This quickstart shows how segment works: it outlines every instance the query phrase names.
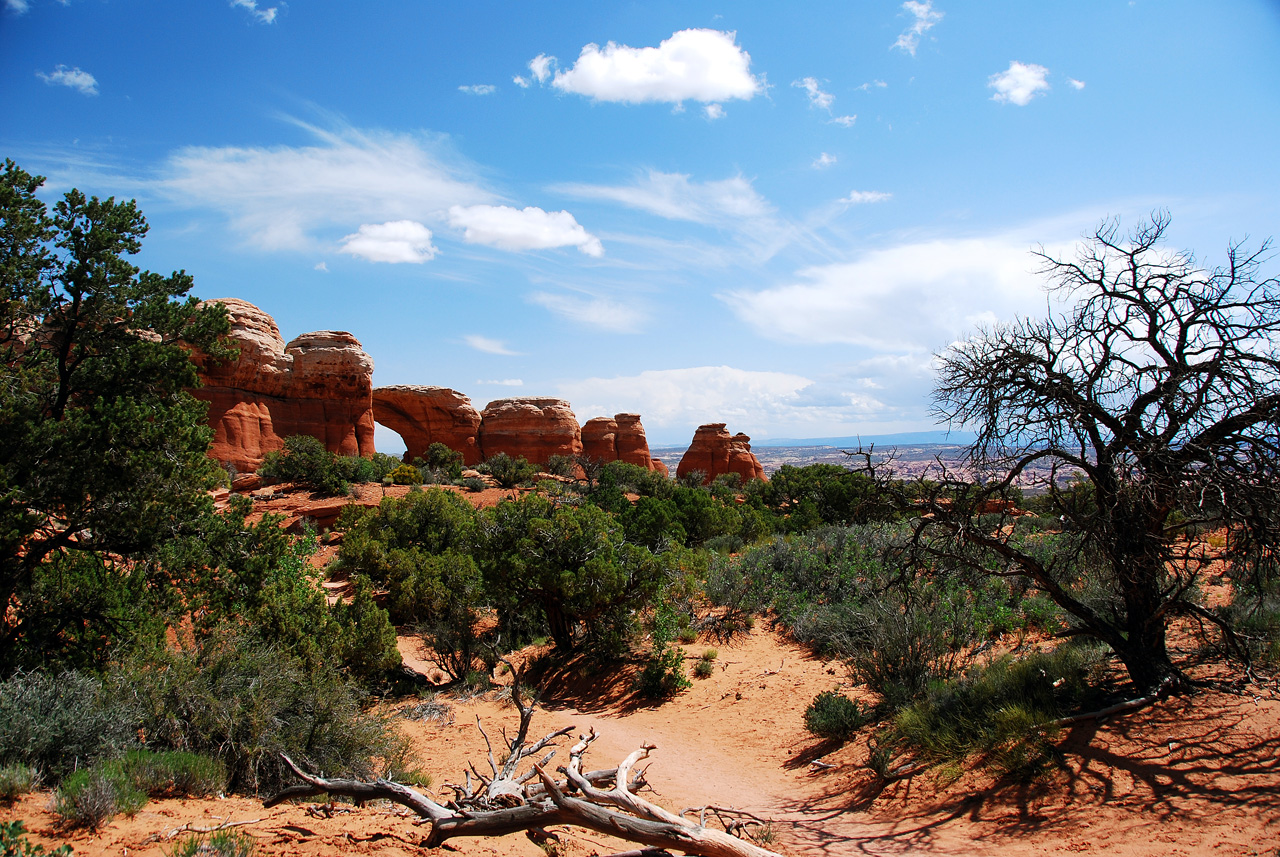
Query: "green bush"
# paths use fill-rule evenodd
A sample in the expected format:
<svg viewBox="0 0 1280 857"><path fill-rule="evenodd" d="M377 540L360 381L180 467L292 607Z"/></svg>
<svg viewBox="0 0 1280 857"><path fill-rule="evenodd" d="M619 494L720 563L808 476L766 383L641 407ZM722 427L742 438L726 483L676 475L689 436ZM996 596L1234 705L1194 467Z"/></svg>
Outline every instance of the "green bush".
<svg viewBox="0 0 1280 857"><path fill-rule="evenodd" d="M840 741L846 741L869 721L867 714L857 702L841 694L830 691L822 691L810 704L803 715L806 728L810 733L822 738Z"/></svg>
<svg viewBox="0 0 1280 857"><path fill-rule="evenodd" d="M393 484L402 485L417 485L422 483L422 475L418 468L408 464L401 464L387 474Z"/></svg>
<svg viewBox="0 0 1280 857"><path fill-rule="evenodd" d="M250 857L256 849L256 844L250 836L240 831L227 829L217 831L207 835L194 835L181 840L171 851L167 852L166 857Z"/></svg>
<svg viewBox="0 0 1280 857"><path fill-rule="evenodd" d="M664 646L649 656L635 679L635 690L642 697L658 700L667 699L692 685L684 671L682 650L673 646Z"/></svg>
<svg viewBox="0 0 1280 857"><path fill-rule="evenodd" d="M575 456L553 455L548 458L544 471L553 475L565 478L573 478L577 473L578 466Z"/></svg>
<svg viewBox="0 0 1280 857"><path fill-rule="evenodd" d="M0 684L0 765L30 765L49 783L55 784L75 769L118 754L136 742L138 711L127 697L105 691L99 679L74 671L53 676L42 672L18 673Z"/></svg>
<svg viewBox="0 0 1280 857"><path fill-rule="evenodd" d="M463 479L461 484L468 492L477 493L486 489L488 485L484 479L475 476Z"/></svg>
<svg viewBox="0 0 1280 857"><path fill-rule="evenodd" d="M225 766L219 759L184 751L131 750L119 759L99 763L99 767L108 772L118 771L136 789L153 798L194 796L203 797L220 793L225 786L227 777Z"/></svg>
<svg viewBox="0 0 1280 857"><path fill-rule="evenodd" d="M426 465L430 470L443 473L451 480L461 479L464 459L463 454L440 442L434 442L428 447Z"/></svg>
<svg viewBox="0 0 1280 857"><path fill-rule="evenodd" d="M713 661L704 658L698 660L695 665L693 670L695 677L702 679L708 678L712 676L714 672L714 665Z"/></svg>
<svg viewBox="0 0 1280 857"><path fill-rule="evenodd" d="M490 457L477 467L480 472L490 474L502 488L512 488L522 483L529 482L538 473L538 468L522 457L512 458L509 454L500 452Z"/></svg>
<svg viewBox="0 0 1280 857"><path fill-rule="evenodd" d="M34 768L28 765L20 764L10 764L0 768L0 803L11 804L24 794L30 792L35 786L37 778L37 773Z"/></svg>
<svg viewBox="0 0 1280 857"><path fill-rule="evenodd" d="M268 452L257 473L265 476L309 486L321 493L333 495L346 494L350 487L340 471L337 456L328 450L320 440L308 435L295 435L284 439L284 450Z"/></svg>
<svg viewBox="0 0 1280 857"><path fill-rule="evenodd" d="M81 827L95 830L122 812L131 815L147 803L147 795L132 785L121 770L96 766L79 770L65 777L53 796L51 811L59 817L59 825L67 827Z"/></svg>
<svg viewBox="0 0 1280 857"><path fill-rule="evenodd" d="M29 841L26 837L25 824L21 819L4 822L0 822L0 854L4 857L72 857L72 848L68 845L62 845L47 853L43 846Z"/></svg>

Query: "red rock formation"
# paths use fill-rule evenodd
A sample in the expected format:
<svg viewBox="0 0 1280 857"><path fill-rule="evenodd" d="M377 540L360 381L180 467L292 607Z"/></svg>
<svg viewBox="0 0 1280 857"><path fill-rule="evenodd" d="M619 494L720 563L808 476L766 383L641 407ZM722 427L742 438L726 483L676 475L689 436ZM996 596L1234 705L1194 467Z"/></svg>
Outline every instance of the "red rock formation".
<svg viewBox="0 0 1280 857"><path fill-rule="evenodd" d="M701 425L696 431L690 446L682 458L677 468L677 478L683 478L692 471L705 472L704 484L709 483L723 473L740 473L743 483L756 478L765 479L764 471L758 460L750 450L750 438L744 434L730 435L724 423Z"/></svg>
<svg viewBox="0 0 1280 857"><path fill-rule="evenodd" d="M266 453L282 448L284 437L304 433L318 438L333 452L344 455L372 455L374 451L374 421L371 392L373 362L350 332L322 331L305 334L285 344L272 317L247 301L229 298L214 301L226 305L231 321L231 336L241 351L237 359L215 366L200 352L194 355L204 385L192 393L209 404L209 422L215 433L209 456L243 471L256 471Z"/></svg>
<svg viewBox="0 0 1280 857"><path fill-rule="evenodd" d="M621 413L612 418L598 417L587 421L582 428L582 441L585 455L605 462L619 460L651 470L656 470L661 463L651 457L644 429L639 414Z"/></svg>
<svg viewBox="0 0 1280 857"><path fill-rule="evenodd" d="M431 386L399 385L375 388L372 392L374 417L376 421L396 431L406 443L406 459L411 461L416 457L426 458L427 450L432 443L439 442L463 454L464 464L470 466L482 461L478 440L481 418L468 397L448 388Z"/></svg>
<svg viewBox="0 0 1280 857"><path fill-rule="evenodd" d="M583 451L581 431L576 418L568 402L553 398L522 397L497 400L489 403L482 412L478 439L481 453L485 459L503 451L513 457L522 456L532 463L544 466L552 455L577 455Z"/></svg>

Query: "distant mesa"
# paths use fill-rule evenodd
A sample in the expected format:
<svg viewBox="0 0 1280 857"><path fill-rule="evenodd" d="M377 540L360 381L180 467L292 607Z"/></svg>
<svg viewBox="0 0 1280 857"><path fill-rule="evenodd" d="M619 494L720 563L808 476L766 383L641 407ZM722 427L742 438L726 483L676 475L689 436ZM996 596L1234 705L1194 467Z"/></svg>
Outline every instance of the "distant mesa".
<svg viewBox="0 0 1280 857"><path fill-rule="evenodd" d="M204 385L191 393L209 404L209 423L215 433L209 455L242 471L256 471L267 453L282 448L284 437L304 433L322 440L331 451L344 455L372 455L374 451L374 417L372 399L373 360L349 332L321 331L304 334L285 344L272 317L251 303L231 297L205 303L222 303L229 311L232 342L239 347L239 357L216 366L200 351L193 355Z"/></svg>
<svg viewBox="0 0 1280 857"><path fill-rule="evenodd" d="M544 397L517 397L492 401L482 410L478 439L481 451L485 459L502 452L514 457L525 457L529 462L542 466L554 455L573 456L583 453L583 446L580 427L569 403L561 399Z"/></svg>
<svg viewBox="0 0 1280 857"><path fill-rule="evenodd" d="M750 437L741 433L730 435L724 423L703 424L696 430L690 446L677 466L677 479L699 470L704 473L704 484L708 484L722 474L739 473L744 484L753 479L766 479L763 468L755 455L751 452Z"/></svg>
<svg viewBox="0 0 1280 857"><path fill-rule="evenodd" d="M481 417L467 396L448 388L435 386L398 385L375 388L372 392L374 417L377 422L397 432L406 444L405 460L411 461L419 457L426 459L429 446L437 441L463 454L464 465L473 466L484 459L478 441Z"/></svg>

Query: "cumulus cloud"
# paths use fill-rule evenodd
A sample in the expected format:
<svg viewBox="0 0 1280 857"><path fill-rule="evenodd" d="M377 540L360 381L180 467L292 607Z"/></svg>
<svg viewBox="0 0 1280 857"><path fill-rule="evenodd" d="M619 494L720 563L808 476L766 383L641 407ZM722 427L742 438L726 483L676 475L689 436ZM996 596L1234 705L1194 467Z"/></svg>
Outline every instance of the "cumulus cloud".
<svg viewBox="0 0 1280 857"><path fill-rule="evenodd" d="M876 191L860 191L854 190L846 197L841 198L839 202L852 205L857 204L874 203L886 201L892 197L891 193Z"/></svg>
<svg viewBox="0 0 1280 857"><path fill-rule="evenodd" d="M913 16L913 22L898 38L892 46L915 56L921 36L940 22L944 16L943 12L933 9L931 0L920 2L916 0L908 0L903 3L901 8Z"/></svg>
<svg viewBox="0 0 1280 857"><path fill-rule="evenodd" d="M728 422L731 431L749 429L781 410L794 406L803 390L814 383L804 376L781 372L744 370L726 366L704 366L681 369L650 370L628 377L592 377L560 385L559 393L574 404L579 413L641 412L647 430L685 428L708 422Z"/></svg>
<svg viewBox="0 0 1280 857"><path fill-rule="evenodd" d="M474 383L478 385L489 385L515 387L523 386L523 379L496 379L494 380L478 380Z"/></svg>
<svg viewBox="0 0 1280 857"><path fill-rule="evenodd" d="M515 75L512 79L513 82L522 88L528 89L531 85L529 79L519 75Z"/></svg>
<svg viewBox="0 0 1280 857"><path fill-rule="evenodd" d="M772 207L754 188L749 180L741 176L721 180L701 182L691 181L689 175L651 170L631 184L614 186L578 184L558 185L555 190L580 198L610 200L669 219L713 224L725 221L758 218L771 215Z"/></svg>
<svg viewBox="0 0 1280 857"><path fill-rule="evenodd" d="M711 103L704 106L704 116L710 121L721 119L727 114L721 104Z"/></svg>
<svg viewBox="0 0 1280 857"><path fill-rule="evenodd" d="M572 68L555 70L551 83L557 89L602 101L630 103L699 101L704 103L738 99L748 100L765 90L763 81L750 73L750 55L736 44L736 33L705 29L690 29L677 32L656 47L632 47L610 42L603 48L594 43L584 46ZM529 65L536 79L543 81L550 76L556 58L539 55Z"/></svg>
<svg viewBox="0 0 1280 857"><path fill-rule="evenodd" d="M830 120L834 124L838 124L845 127L850 127L856 122L857 118L856 113L851 115L847 115L835 117Z"/></svg>
<svg viewBox="0 0 1280 857"><path fill-rule="evenodd" d="M65 86L76 90L85 95L90 96L98 95L97 82L93 75L76 67L72 68L59 64L52 73L36 72L37 76L47 84Z"/></svg>
<svg viewBox="0 0 1280 857"><path fill-rule="evenodd" d="M438 251L431 243L432 232L422 224L408 220L403 220L376 224L366 224L359 227L358 232L343 237L340 251L372 262L421 264L432 259Z"/></svg>
<svg viewBox="0 0 1280 857"><path fill-rule="evenodd" d="M755 292L739 291L719 296L744 320L765 336L787 341L860 345L882 352L900 354L929 353L972 331L975 325L1011 319L1018 314L1044 314L1045 296L1028 243L1007 235L910 243L868 252L854 262L809 267L798 272L794 280Z"/></svg>
<svg viewBox="0 0 1280 857"><path fill-rule="evenodd" d="M1067 81L1069 85L1073 88L1077 90L1081 90L1085 88L1086 84L1085 82L1077 79L1072 78L1068 78Z"/></svg>
<svg viewBox="0 0 1280 857"><path fill-rule="evenodd" d="M230 6L244 8L260 23L269 24L274 22L277 16L279 7L259 8L257 0L231 0Z"/></svg>
<svg viewBox="0 0 1280 857"><path fill-rule="evenodd" d="M636 332L648 318L647 313L633 305L599 297L590 297L542 292L537 292L529 295L529 300L568 320L591 327L622 333Z"/></svg>
<svg viewBox="0 0 1280 857"><path fill-rule="evenodd" d="M474 84L472 85L461 85L457 88L463 93L473 95L480 95L480 96L492 94L496 91L496 86L489 84Z"/></svg>
<svg viewBox="0 0 1280 857"><path fill-rule="evenodd" d="M328 226L349 230L355 224L405 220L430 223L451 206L491 202L494 196L475 180L470 166L452 155L438 138L343 129L333 133L303 125L318 139L316 145L264 147L188 147L175 152L162 167L158 190L183 206L206 206L224 213L250 244L266 250L309 250L320 246L312 233Z"/></svg>
<svg viewBox="0 0 1280 857"><path fill-rule="evenodd" d="M813 161L812 166L816 169L821 169L829 167L833 165L838 161L837 157L826 152L822 152L819 157Z"/></svg>
<svg viewBox="0 0 1280 857"><path fill-rule="evenodd" d="M834 96L830 93L823 91L818 80L813 77L806 77L800 80L793 82L792 86L804 89L806 93L811 107L825 110L829 110L834 101Z"/></svg>
<svg viewBox="0 0 1280 857"><path fill-rule="evenodd" d="M573 246L586 255L600 257L605 251L599 239L584 229L568 211L549 212L534 206L518 209L503 205L482 205L454 206L449 209L449 221L452 226L463 230L466 242L482 244L512 251L537 250Z"/></svg>
<svg viewBox="0 0 1280 857"><path fill-rule="evenodd" d="M1044 66L1011 61L1008 70L991 75L988 81L988 87L996 90L991 99L1001 103L1010 103L1020 106L1025 106L1035 97L1048 91L1050 87L1046 80L1049 70Z"/></svg>
<svg viewBox="0 0 1280 857"><path fill-rule="evenodd" d="M476 334L464 335L464 342L470 347L478 351L491 354L509 356L517 355L519 353L509 349L502 341Z"/></svg>

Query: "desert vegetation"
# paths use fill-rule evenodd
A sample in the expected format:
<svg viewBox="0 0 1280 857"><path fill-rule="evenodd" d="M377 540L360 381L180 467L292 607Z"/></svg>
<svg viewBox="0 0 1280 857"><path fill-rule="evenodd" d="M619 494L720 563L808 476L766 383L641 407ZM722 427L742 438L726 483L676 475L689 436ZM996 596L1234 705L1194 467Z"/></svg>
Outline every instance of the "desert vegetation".
<svg viewBox="0 0 1280 857"><path fill-rule="evenodd" d="M1048 280L1077 302L1060 315L987 330L942 355L938 415L981 431L963 470L903 482L874 450L851 451L850 466L784 466L768 481L671 479L629 463L558 459L546 471L499 454L468 475L457 452L433 443L425 460L337 457L313 437L292 437L262 465L261 476L340 498L362 483L409 488L372 506L351 502L325 539L338 546L332 564L316 569L317 532L290 533L243 495L212 502L227 474L206 455L209 441L190 350L225 358L226 313L189 297L190 277L139 271L125 258L138 252L147 224L134 205L69 193L50 210L35 196L41 182L8 160L0 177L0 266L4 287L0 415L0 801L43 784L63 825L95 828L159 795L256 794L276 800L326 793L401 802L432 822L431 842L570 823L696 854L763 854L760 821L715 811L696 824L634 794L643 747L605 773L581 770L593 734L576 744L560 777L536 759L556 735L531 739L532 690L570 663L580 676L625 672L636 699L655 706L715 676L721 652L762 621L843 670L804 712L804 728L827 744L866 740L869 767L884 783L974 761L1018 778L1037 778L1060 762L1056 731L1071 721L1133 710L1171 693L1195 695L1199 684L1165 645L1174 624L1197 637L1205 655L1243 674L1274 669L1280 656L1276 455L1280 450L1280 293L1260 272L1265 253L1233 247L1228 268L1209 271L1161 246L1163 217L1124 235L1104 225L1074 262L1044 258ZM520 722L504 758L442 803L405 784L429 782L388 713L388 703L430 703L436 690L488 687L503 682ZM396 637L416 637L444 676L441 689L402 668ZM1026 485L1019 475L1046 458L1061 464L1045 485ZM502 499L481 509L470 494L496 483ZM331 604L321 585L326 576L345 584ZM245 844L228 832L218 847L233 853ZM1226 595L1206 599L1210 581Z"/></svg>

